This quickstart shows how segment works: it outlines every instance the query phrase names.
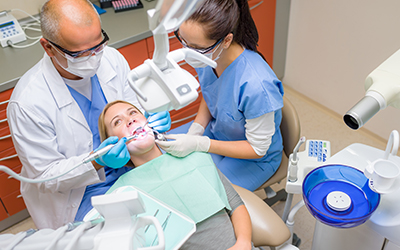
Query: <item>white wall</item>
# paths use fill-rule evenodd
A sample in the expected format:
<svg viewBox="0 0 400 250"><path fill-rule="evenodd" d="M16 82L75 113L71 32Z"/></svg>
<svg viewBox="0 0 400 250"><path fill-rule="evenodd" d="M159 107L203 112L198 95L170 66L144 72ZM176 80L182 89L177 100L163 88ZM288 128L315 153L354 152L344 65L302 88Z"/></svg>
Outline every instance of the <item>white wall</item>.
<svg viewBox="0 0 400 250"><path fill-rule="evenodd" d="M283 78L284 83L308 97L342 116L359 100L364 96L364 81L367 75L388 57L400 48L400 0L393 0L291 0L288 42L285 74ZM392 129L400 130L400 110L389 107L372 117L364 127L382 138L387 139Z"/></svg>

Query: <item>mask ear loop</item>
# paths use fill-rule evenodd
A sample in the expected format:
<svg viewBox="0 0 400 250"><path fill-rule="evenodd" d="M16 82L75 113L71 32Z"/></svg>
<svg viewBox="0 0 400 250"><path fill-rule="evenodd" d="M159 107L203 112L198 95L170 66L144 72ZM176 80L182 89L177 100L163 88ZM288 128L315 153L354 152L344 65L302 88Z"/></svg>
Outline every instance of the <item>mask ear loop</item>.
<svg viewBox="0 0 400 250"><path fill-rule="evenodd" d="M64 67L59 61L56 56L53 56L53 57L59 66L66 71L70 73L72 73L68 71L70 70L67 70L68 66L68 59L64 56L66 55L61 54L61 52L56 48L52 45L50 44L52 43L49 43L52 47L54 49L64 58L67 60L67 67Z"/></svg>
<svg viewBox="0 0 400 250"><path fill-rule="evenodd" d="M216 58L212 60L217 61L220 57L221 54L224 49L223 46L221 50L219 53L216 57ZM218 46L216 50L218 50L218 49L223 42L223 40ZM212 54L211 52L211 55L215 52L215 50Z"/></svg>

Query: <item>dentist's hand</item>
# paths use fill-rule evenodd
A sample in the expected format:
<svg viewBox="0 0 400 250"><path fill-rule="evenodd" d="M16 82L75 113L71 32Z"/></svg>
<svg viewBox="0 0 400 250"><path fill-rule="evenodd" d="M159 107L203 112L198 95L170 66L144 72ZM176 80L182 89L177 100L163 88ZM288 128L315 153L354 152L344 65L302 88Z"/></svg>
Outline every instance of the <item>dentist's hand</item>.
<svg viewBox="0 0 400 250"><path fill-rule="evenodd" d="M149 119L149 121L148 126L155 130L156 130L161 133L165 132L169 130L171 126L171 120L170 115L168 111L161 111L163 112L152 113L148 114L150 113L145 112L145 117Z"/></svg>
<svg viewBox="0 0 400 250"><path fill-rule="evenodd" d="M170 139L175 139L175 141L162 141L156 140L156 143L164 150L172 155L179 157L183 157L195 151L208 152L210 145L210 139L206 136L200 136L184 134L172 134L168 135L165 135L165 138Z"/></svg>
<svg viewBox="0 0 400 250"><path fill-rule="evenodd" d="M113 136L108 138L100 144L100 146L94 151L96 151L110 144L116 144L111 150L104 155L94 161L100 165L103 166L107 166L115 169L120 168L126 165L130 159L130 155L126 146L126 139L125 137L118 140L118 136Z"/></svg>

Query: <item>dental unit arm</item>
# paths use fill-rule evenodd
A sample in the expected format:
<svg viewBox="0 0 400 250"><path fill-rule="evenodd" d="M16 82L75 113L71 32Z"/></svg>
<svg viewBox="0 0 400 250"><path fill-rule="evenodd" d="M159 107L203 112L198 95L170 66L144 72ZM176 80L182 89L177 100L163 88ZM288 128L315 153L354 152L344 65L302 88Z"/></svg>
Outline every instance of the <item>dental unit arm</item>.
<svg viewBox="0 0 400 250"><path fill-rule="evenodd" d="M355 130L361 127L379 111L390 105L396 108L400 108L400 50L398 50L367 76L364 86L367 94L353 107L345 114L343 118L346 124L351 128Z"/></svg>
<svg viewBox="0 0 400 250"><path fill-rule="evenodd" d="M198 95L197 91L199 84L195 77L185 70L180 67L177 63L188 58L196 59L216 68L216 62L199 53L189 49L184 48L169 52L168 32L176 30L184 20L188 18L204 0L164 0L159 1L155 9L148 10L149 26L152 31L154 38L155 47L153 59L148 59L141 65L133 69L128 75L128 81L131 87L136 93L142 107L148 112L157 112L175 109L179 109L187 105L197 99Z"/></svg>

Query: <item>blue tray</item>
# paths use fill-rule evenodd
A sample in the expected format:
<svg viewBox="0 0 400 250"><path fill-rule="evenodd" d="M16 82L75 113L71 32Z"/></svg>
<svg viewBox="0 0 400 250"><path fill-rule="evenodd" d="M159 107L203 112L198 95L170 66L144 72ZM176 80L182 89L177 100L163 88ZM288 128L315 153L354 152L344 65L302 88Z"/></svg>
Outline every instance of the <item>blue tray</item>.
<svg viewBox="0 0 400 250"><path fill-rule="evenodd" d="M334 227L347 228L358 226L368 220L369 218L379 205L380 195L372 191L368 185L368 180L361 171L349 166L341 165L327 165L315 169L308 174L304 179L302 188L303 192L303 197L306 207L315 218L323 223ZM327 195L334 191L339 191L343 192L349 196L351 200L351 204L349 208L344 211L337 211L328 206L326 199Z"/></svg>

